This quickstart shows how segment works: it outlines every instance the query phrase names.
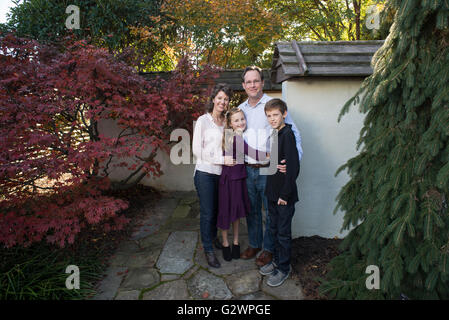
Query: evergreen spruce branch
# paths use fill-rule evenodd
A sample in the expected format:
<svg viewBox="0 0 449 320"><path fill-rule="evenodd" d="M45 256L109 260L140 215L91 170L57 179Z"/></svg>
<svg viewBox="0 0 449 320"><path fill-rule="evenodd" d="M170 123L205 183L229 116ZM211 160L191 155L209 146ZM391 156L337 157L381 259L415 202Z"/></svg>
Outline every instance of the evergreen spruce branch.
<svg viewBox="0 0 449 320"><path fill-rule="evenodd" d="M386 41L373 58L373 74L365 80L357 94L363 93L360 110L367 114L357 143L358 148L363 144L363 151L337 170L337 174L346 169L351 179L338 195L336 207L345 212L344 226L348 227L356 221L361 223L352 229L345 239L346 250L333 261L331 275L342 287L334 287L336 296L347 298L361 297L392 298L403 292L414 298L443 298L449 296L448 254L449 220L446 201L449 185L449 148L448 144L449 122L448 100L449 60L447 34L448 1L393 0L391 5L396 9L394 22ZM380 295L369 295L361 283L354 285L364 272L355 266L364 265L377 261L383 273ZM353 97L343 108L339 120L357 100Z"/></svg>

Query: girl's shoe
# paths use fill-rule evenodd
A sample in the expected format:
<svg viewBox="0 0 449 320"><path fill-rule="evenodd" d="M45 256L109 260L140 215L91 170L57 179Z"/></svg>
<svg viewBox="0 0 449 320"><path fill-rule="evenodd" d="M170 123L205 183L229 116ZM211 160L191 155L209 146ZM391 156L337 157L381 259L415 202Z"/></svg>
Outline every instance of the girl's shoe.
<svg viewBox="0 0 449 320"><path fill-rule="evenodd" d="M231 261L232 259L231 251L231 247L229 246L225 247L224 245L222 250L223 254L223 259L226 261Z"/></svg>
<svg viewBox="0 0 449 320"><path fill-rule="evenodd" d="M238 245L233 244L232 247L232 259L239 259L240 257L240 246Z"/></svg>

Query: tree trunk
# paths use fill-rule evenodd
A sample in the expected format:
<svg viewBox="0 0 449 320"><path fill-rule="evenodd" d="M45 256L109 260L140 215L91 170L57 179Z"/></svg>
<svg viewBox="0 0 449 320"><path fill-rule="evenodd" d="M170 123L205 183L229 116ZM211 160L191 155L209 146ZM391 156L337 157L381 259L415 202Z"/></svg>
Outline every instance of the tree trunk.
<svg viewBox="0 0 449 320"><path fill-rule="evenodd" d="M361 1L353 0L354 9L355 15L356 35L356 40L360 40L361 30L360 22L361 6Z"/></svg>

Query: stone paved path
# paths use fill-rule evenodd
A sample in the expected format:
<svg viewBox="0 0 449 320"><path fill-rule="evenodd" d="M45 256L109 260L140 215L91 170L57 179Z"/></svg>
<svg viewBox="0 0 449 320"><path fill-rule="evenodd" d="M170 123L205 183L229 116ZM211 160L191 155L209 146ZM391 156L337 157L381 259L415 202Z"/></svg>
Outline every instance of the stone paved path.
<svg viewBox="0 0 449 320"><path fill-rule="evenodd" d="M148 214L140 222L129 240L123 242L109 261L110 265L106 272L106 276L98 286L98 294L92 299L101 300L173 300L206 299L226 300L230 299L253 300L268 300L272 299L293 300L300 300L304 297L298 279L291 277L280 287L272 288L266 285L266 277L260 275L254 259L248 260L239 259L228 262L223 260L220 250L215 251L221 264L221 268L213 268L208 265L205 258L199 235L199 206L196 192L177 192L166 195L151 208L148 208ZM240 230L240 244L243 251L248 243L247 228L243 218Z"/></svg>

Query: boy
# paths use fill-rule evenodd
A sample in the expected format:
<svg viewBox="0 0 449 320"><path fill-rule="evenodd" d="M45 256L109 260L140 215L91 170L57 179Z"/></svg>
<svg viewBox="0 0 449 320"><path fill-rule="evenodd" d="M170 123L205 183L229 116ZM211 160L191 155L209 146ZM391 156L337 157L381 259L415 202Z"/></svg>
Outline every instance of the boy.
<svg viewBox="0 0 449 320"><path fill-rule="evenodd" d="M284 101L277 99L272 99L265 104L265 113L269 123L274 130L278 130L278 135L277 144L272 144L272 150L277 147L278 153L278 159L286 159L286 173L282 173L278 171L274 174L267 177L265 192L268 202L268 211L270 216L271 224L270 229L274 238L274 253L272 262L260 268L261 275L269 275L267 281L267 285L274 287L281 285L289 276L291 269L290 263L291 257L291 223L295 208L295 204L298 200L298 194L296 182L299 172L300 166L294 133L292 132L291 125L285 123L285 119L287 115L287 107Z"/></svg>

